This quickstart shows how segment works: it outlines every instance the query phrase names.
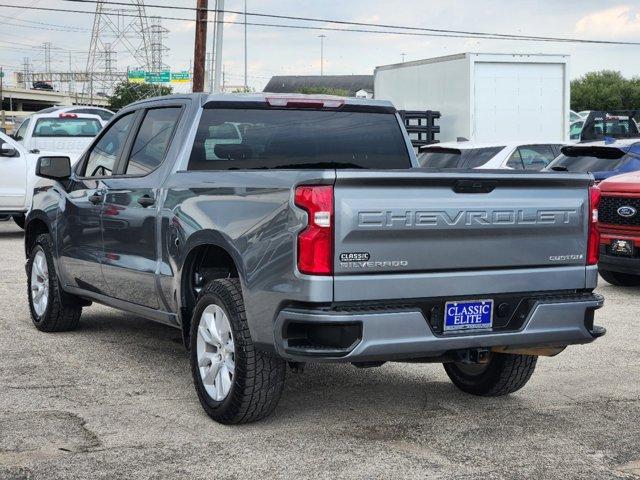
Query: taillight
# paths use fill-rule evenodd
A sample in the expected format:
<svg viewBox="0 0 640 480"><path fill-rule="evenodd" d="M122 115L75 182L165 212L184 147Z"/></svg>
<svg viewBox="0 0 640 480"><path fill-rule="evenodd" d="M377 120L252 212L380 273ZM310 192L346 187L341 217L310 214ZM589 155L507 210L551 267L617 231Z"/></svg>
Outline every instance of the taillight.
<svg viewBox="0 0 640 480"><path fill-rule="evenodd" d="M587 265L597 265L599 259L600 241L600 234L598 226L598 209L601 193L598 187L591 187L589 191L589 231L588 240L587 261Z"/></svg>
<svg viewBox="0 0 640 480"><path fill-rule="evenodd" d="M78 118L77 114L73 113L66 113L64 112L59 114L59 118L71 118L73 119Z"/></svg>
<svg viewBox="0 0 640 480"><path fill-rule="evenodd" d="M333 186L300 186L296 188L294 201L297 206L305 210L308 215L307 227L298 234L298 269L301 273L313 275L327 275L333 273Z"/></svg>

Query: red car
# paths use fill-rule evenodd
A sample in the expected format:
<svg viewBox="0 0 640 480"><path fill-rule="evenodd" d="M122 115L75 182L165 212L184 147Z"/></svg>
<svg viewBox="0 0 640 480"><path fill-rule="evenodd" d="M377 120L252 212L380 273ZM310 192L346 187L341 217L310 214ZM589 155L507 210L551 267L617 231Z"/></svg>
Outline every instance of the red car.
<svg viewBox="0 0 640 480"><path fill-rule="evenodd" d="M603 279L614 285L621 286L635 286L640 285L640 171L612 177L600 183L601 198L598 209L599 229L601 234L599 272Z"/></svg>

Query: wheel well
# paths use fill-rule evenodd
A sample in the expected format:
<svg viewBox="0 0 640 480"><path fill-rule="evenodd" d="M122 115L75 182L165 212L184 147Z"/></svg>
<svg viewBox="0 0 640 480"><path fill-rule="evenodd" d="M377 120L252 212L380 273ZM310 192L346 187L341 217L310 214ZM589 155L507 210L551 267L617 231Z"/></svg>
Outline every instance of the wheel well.
<svg viewBox="0 0 640 480"><path fill-rule="evenodd" d="M41 234L46 234L50 232L45 222L39 219L33 219L27 224L25 234L25 253L27 257L28 257L35 243L37 237Z"/></svg>
<svg viewBox="0 0 640 480"><path fill-rule="evenodd" d="M183 341L188 349L191 317L200 291L209 281L220 278L238 278L238 270L232 257L224 248L209 244L195 247L188 254L182 270L181 294L182 308L181 312Z"/></svg>

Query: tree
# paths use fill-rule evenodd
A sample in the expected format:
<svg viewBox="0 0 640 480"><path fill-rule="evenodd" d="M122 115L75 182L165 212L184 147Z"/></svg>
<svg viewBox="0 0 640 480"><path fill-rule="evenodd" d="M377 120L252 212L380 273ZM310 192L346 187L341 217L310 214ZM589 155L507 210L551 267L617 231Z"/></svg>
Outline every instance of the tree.
<svg viewBox="0 0 640 480"><path fill-rule="evenodd" d="M302 86L297 89L295 93L308 94L317 94L328 95L345 96L349 96L349 91L345 89L327 87L317 86Z"/></svg>
<svg viewBox="0 0 640 480"><path fill-rule="evenodd" d="M629 79L624 78L621 73L617 71L604 70L597 72L591 72L571 82L571 108L576 111L587 110L627 110L640 109L640 76Z"/></svg>
<svg viewBox="0 0 640 480"><path fill-rule="evenodd" d="M135 101L152 97L170 95L172 92L172 87L163 85L147 83L135 83L124 81L117 85L113 93L109 98L109 106L112 110L116 111Z"/></svg>

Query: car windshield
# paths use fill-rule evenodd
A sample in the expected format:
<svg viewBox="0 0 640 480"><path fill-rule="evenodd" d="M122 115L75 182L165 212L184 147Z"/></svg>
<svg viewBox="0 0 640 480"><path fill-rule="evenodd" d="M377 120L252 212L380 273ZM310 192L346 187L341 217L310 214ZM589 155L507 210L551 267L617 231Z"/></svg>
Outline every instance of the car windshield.
<svg viewBox="0 0 640 480"><path fill-rule="evenodd" d="M188 166L190 170L277 168L356 168L405 169L411 167L409 152L397 118L393 113L384 113L342 110L338 111L255 108L205 109L202 115Z"/></svg>
<svg viewBox="0 0 640 480"><path fill-rule="evenodd" d="M43 118L37 120L33 134L34 137L95 137L102 127L101 123L97 119L89 118Z"/></svg>
<svg viewBox="0 0 640 480"><path fill-rule="evenodd" d="M630 157L621 150L617 148L597 147L590 148L582 147L564 147L560 155L552 162L548 165L547 170L554 169L565 170L571 172L590 172L611 171L619 168L629 161Z"/></svg>
<svg viewBox="0 0 640 480"><path fill-rule="evenodd" d="M419 153L418 157L418 161L421 167L437 169L474 168L484 165L499 152L505 147L503 146L496 146L494 147L489 147L469 149L462 149L443 147L432 147L426 148Z"/></svg>

